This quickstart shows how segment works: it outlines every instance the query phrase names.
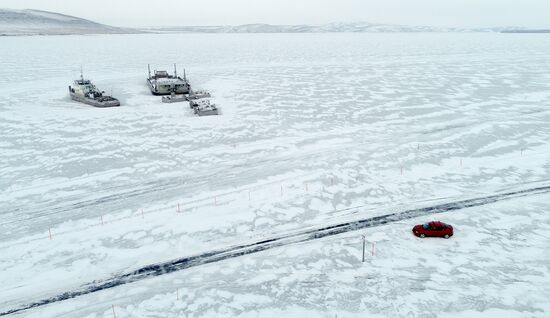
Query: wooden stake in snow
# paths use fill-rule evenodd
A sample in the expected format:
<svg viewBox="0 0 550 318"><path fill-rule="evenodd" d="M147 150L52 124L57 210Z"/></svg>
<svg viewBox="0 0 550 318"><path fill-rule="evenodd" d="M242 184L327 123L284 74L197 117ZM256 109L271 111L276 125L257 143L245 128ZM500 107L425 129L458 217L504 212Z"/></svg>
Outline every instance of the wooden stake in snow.
<svg viewBox="0 0 550 318"><path fill-rule="evenodd" d="M103 217L101 214L101 224L104 225Z"/></svg>
<svg viewBox="0 0 550 318"><path fill-rule="evenodd" d="M49 233L49 239L52 240L51 228L48 229Z"/></svg>
<svg viewBox="0 0 550 318"><path fill-rule="evenodd" d="M374 256L375 248L375 244L373 241L372 246L371 255Z"/></svg>
<svg viewBox="0 0 550 318"><path fill-rule="evenodd" d="M114 303L112 306L113 317L116 318L115 308L114 307Z"/></svg>
<svg viewBox="0 0 550 318"><path fill-rule="evenodd" d="M248 194L248 200L251 201L251 192L249 189Z"/></svg>
<svg viewBox="0 0 550 318"><path fill-rule="evenodd" d="M283 187L281 184L280 189L281 196L283 196Z"/></svg>

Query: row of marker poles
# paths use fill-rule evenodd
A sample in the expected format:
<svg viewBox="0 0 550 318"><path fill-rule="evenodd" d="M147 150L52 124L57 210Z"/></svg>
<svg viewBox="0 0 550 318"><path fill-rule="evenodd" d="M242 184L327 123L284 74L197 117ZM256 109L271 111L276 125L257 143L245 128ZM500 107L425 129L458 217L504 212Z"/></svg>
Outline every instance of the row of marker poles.
<svg viewBox="0 0 550 318"><path fill-rule="evenodd" d="M364 263L365 238L363 235L363 255L362 259ZM177 205L177 213L181 213L180 204L179 202ZM51 229L50 227L48 230L49 235L49 239L52 240L52 236ZM285 195L284 194L283 190L283 186L281 183L280 190L281 196ZM305 184L305 188L306 192L309 192L308 185L307 181ZM248 200L251 201L251 192L249 189L248 194ZM102 225L106 224L104 222L103 215L101 215L101 223ZM217 196L214 196L214 203L217 207ZM403 166L400 166L400 174L403 175ZM463 160L461 157L460 162L460 167L464 166L463 165ZM372 243L372 255L374 255L374 243ZM331 177L331 185L334 185L334 179L335 178ZM141 209L141 214L143 220L144 218L144 214L143 209ZM523 156L524 150L526 149L522 148L521 149L521 156ZM418 143L417 148L418 150L420 146ZM356 180L358 180L359 176L356 176Z"/></svg>
<svg viewBox="0 0 550 318"><path fill-rule="evenodd" d="M283 189L283 185L281 184L280 189L280 193L282 197L284 194ZM180 204L179 202L177 205L177 213L181 213ZM251 201L251 192L249 189L248 194L248 200ZM51 228L48 229L49 233L49 236L50 240L52 239ZM309 192L308 185L308 183L305 183L305 188L306 192ZM403 166L400 166L400 171L401 177L403 174ZM214 203L217 207L217 196L214 196ZM463 159L460 159L460 167L464 166L463 165ZM104 225L103 214L101 217L101 224ZM334 185L334 179L332 176L331 181L331 185ZM142 218L144 218L144 213L142 208L141 211ZM521 152L521 156L523 156L524 149L522 147ZM374 256L374 244L373 242L372 253ZM356 180L358 180L359 176L356 176ZM365 249L365 246L363 246L363 249ZM419 145L417 147L419 150ZM363 257L363 262L364 260L364 255Z"/></svg>
<svg viewBox="0 0 550 318"><path fill-rule="evenodd" d="M51 230L51 226L50 228L48 228L49 239L51 240L53 239ZM104 219L102 214L100 217L101 225L105 225ZM141 214L143 220L144 218L144 214L143 209L141 209ZM178 214L180 211L179 206L179 202L178 205Z"/></svg>
<svg viewBox="0 0 550 318"><path fill-rule="evenodd" d="M403 176L404 167L402 166L400 166L400 175ZM461 158L459 163L460 167L463 167L463 158L462 160ZM523 157L523 148L521 154ZM356 177L356 181L357 179L359 177Z"/></svg>
<svg viewBox="0 0 550 318"><path fill-rule="evenodd" d="M214 196L214 205L218 206L218 203L217 196ZM251 201L251 192L252 191L248 190L248 201ZM181 213L180 204L178 203L177 209L177 213ZM334 177L330 178L330 185L334 185ZM307 181L305 185L306 192L309 192L309 189ZM281 183L281 196L285 195L284 194L283 190L283 186ZM104 225L105 223L103 220L103 214L101 217L101 225ZM50 239L52 239L51 230L52 229L48 229ZM403 165L402 167L401 165L400 170L401 175L403 175ZM521 148L521 156L523 156L524 148ZM460 159L460 167L462 167L463 163L462 159ZM141 209L141 217L144 218L143 211L143 209ZM357 181L359 180L359 176L356 176L355 179ZM420 149L420 144L418 144L416 149ZM85 172L88 173L88 171Z"/></svg>

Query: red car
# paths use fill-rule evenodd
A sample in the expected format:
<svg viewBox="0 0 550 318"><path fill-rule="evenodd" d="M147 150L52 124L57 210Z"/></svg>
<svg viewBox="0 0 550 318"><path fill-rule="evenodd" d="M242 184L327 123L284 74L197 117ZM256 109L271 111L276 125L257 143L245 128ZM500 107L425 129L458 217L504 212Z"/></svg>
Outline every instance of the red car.
<svg viewBox="0 0 550 318"><path fill-rule="evenodd" d="M412 230L414 235L422 238L427 237L443 237L447 239L453 235L453 228L452 226L439 221L433 221L420 225L416 225Z"/></svg>

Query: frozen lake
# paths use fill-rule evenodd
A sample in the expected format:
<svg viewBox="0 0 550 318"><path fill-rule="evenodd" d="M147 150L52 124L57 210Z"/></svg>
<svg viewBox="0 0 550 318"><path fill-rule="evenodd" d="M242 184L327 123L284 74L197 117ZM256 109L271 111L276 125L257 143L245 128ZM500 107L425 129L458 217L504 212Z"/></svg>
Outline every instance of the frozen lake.
<svg viewBox="0 0 550 318"><path fill-rule="evenodd" d="M0 312L97 280L151 264L304 229L445 202L550 185L550 36L542 34L421 33L411 34L195 34L19 37L0 37L0 257ZM423 314L429 317L443 315L508 314L512 317L545 317L549 316L550 281L549 194L436 216L464 231L449 241L417 241L408 232L417 219L369 231L383 251L368 264L379 276L361 266L359 232L266 252L156 278L24 312L37 317L110 317L114 297L122 317L302 316L363 317L365 313L389 317ZM184 66L193 86L211 91L223 114L216 117L196 118L186 104L163 104L146 88L147 63L154 69L172 70L172 63L178 63L180 74ZM79 76L80 66L98 87L122 100L119 108L99 109L70 101L66 88ZM158 300L178 289L185 290L185 299ZM443 259L424 264L417 254L426 252ZM459 286L438 294L440 284ZM521 259L516 258L516 247L524 250ZM475 263L486 257L487 267ZM356 283L368 280L373 287ZM422 280L422 288L410 282ZM481 292L488 285L492 292Z"/></svg>

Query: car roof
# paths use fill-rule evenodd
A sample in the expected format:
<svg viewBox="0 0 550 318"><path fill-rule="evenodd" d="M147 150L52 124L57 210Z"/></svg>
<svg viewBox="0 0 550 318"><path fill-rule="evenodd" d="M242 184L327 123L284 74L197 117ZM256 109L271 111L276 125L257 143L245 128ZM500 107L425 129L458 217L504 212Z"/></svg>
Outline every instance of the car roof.
<svg viewBox="0 0 550 318"><path fill-rule="evenodd" d="M446 226L446 224L440 221L433 221L429 223L431 226L438 227L442 227Z"/></svg>

